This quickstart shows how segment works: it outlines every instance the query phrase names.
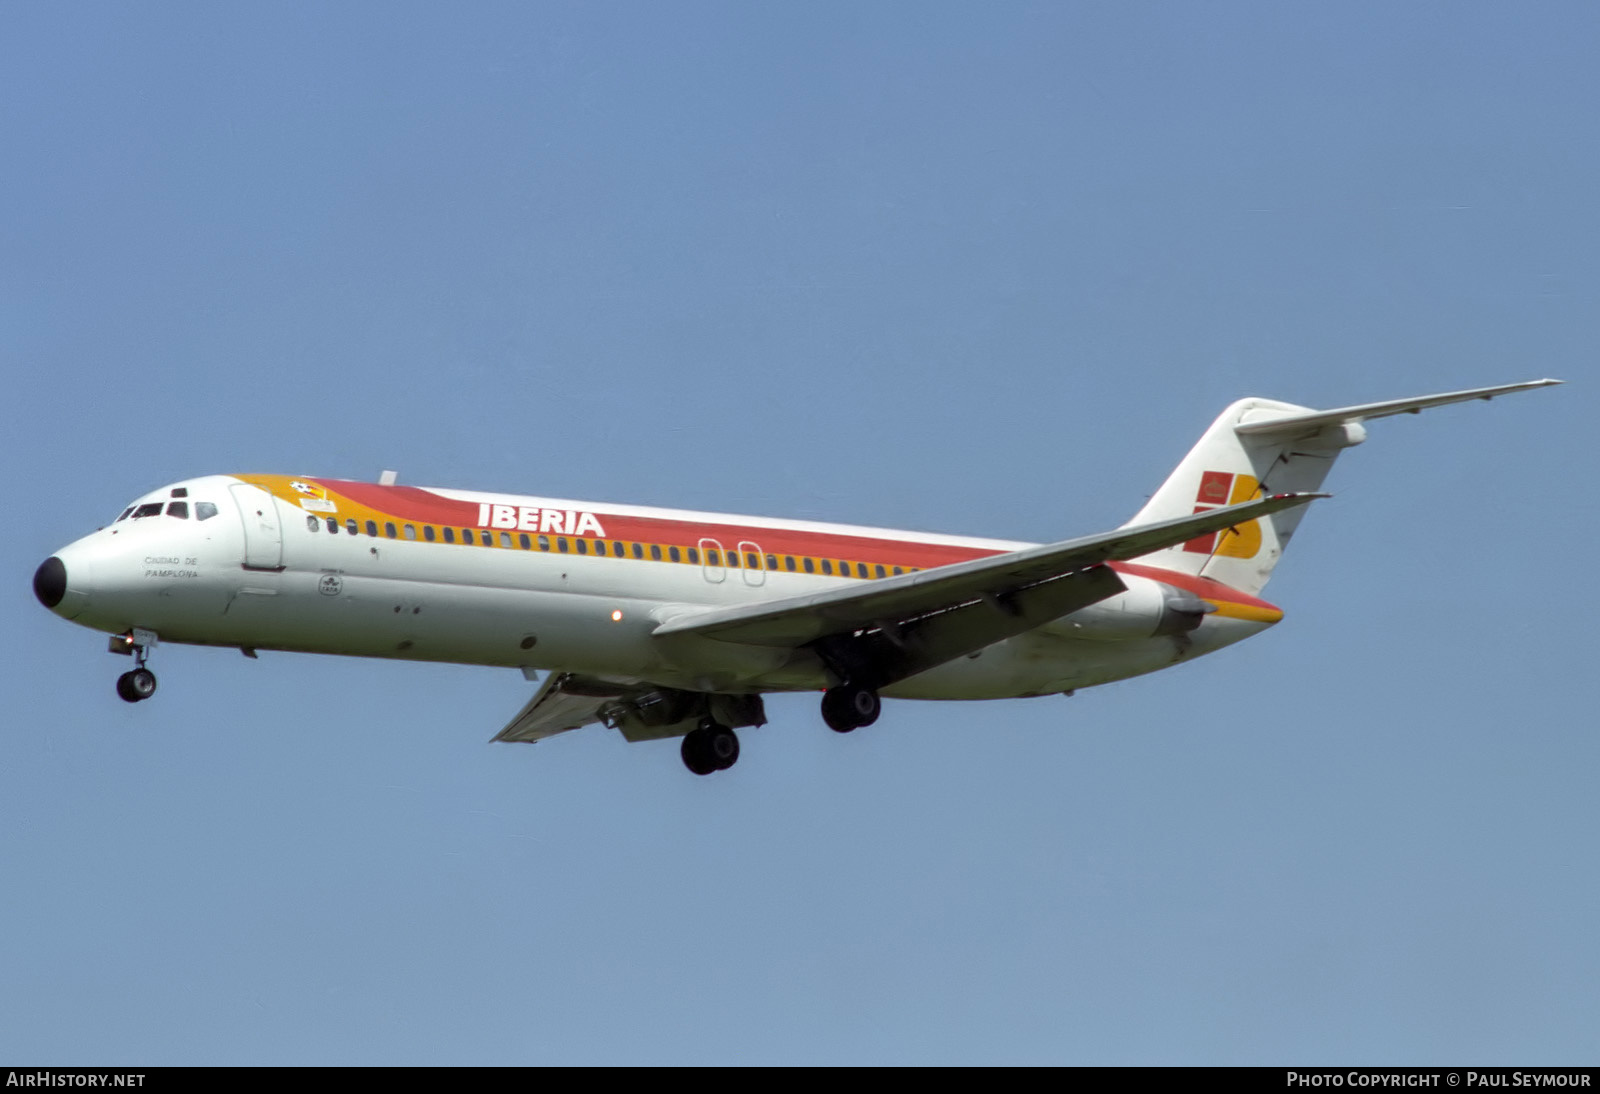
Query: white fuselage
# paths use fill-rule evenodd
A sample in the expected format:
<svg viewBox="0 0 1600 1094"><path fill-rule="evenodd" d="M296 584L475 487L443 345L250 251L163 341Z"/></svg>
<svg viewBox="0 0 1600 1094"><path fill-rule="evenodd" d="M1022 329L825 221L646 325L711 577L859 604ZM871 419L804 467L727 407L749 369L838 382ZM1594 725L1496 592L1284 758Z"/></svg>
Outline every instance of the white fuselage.
<svg viewBox="0 0 1600 1094"><path fill-rule="evenodd" d="M170 642L571 671L623 683L646 682L708 693L825 688L828 674L812 651L735 644L702 637L657 638L655 627L687 612L782 598L1019 549L1026 543L516 496L261 475L218 476L174 484L137 501L119 520L55 553L65 568L65 591L54 611L80 624L115 634L141 628ZM1126 593L883 689L888 697L974 699L1055 693L1144 673L1237 642L1270 626L1282 614L1263 602L1163 570L1119 563ZM1188 588L1212 606L1199 627L1181 636L1156 636L1164 587ZM168 512L175 494L186 504L182 517Z"/></svg>

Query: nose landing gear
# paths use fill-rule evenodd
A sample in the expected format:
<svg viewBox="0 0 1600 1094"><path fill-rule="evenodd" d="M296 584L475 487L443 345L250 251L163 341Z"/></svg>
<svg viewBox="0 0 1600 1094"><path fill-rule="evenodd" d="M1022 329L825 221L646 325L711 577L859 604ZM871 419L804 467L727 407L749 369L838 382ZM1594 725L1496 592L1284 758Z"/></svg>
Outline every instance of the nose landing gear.
<svg viewBox="0 0 1600 1094"><path fill-rule="evenodd" d="M149 650L156 645L157 637L154 632L136 628L130 634L113 636L109 648L112 653L131 654L135 659L137 667L120 675L115 683L118 696L128 703L135 703L148 699L155 693L157 682L155 675L146 666Z"/></svg>
<svg viewBox="0 0 1600 1094"><path fill-rule="evenodd" d="M157 682L153 673L144 667L121 674L117 679L116 688L118 696L129 703L142 701L151 697L156 690Z"/></svg>

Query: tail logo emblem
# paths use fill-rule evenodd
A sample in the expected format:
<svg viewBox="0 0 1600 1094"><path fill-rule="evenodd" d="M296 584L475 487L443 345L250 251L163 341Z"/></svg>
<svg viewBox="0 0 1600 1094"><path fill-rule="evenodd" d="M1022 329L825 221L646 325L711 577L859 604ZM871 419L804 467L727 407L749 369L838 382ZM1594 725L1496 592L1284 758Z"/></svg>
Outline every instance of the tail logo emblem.
<svg viewBox="0 0 1600 1094"><path fill-rule="evenodd" d="M1260 482L1250 475L1207 470L1202 476L1196 495L1195 514L1225 505L1242 503L1256 497L1260 490ZM1182 549L1188 552L1244 559L1253 558L1260 551L1262 536L1259 521L1253 520L1235 527L1186 541Z"/></svg>

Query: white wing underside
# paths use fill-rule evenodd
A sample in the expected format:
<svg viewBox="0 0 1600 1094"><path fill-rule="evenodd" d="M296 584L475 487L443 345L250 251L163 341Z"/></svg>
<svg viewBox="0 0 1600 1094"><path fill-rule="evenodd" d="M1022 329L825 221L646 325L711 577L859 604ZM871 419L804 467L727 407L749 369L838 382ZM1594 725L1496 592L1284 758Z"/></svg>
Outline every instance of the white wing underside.
<svg viewBox="0 0 1600 1094"><path fill-rule="evenodd" d="M532 743L598 721L598 709L609 699L613 699L623 693L624 687L579 674L552 672L535 695L516 716L493 740L499 742L523 742Z"/></svg>

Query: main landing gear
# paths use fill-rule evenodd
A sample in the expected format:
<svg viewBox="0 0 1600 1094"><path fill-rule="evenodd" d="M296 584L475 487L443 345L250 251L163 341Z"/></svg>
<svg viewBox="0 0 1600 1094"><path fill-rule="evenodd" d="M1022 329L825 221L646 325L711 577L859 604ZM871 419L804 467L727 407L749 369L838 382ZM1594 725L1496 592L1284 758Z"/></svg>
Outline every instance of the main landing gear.
<svg viewBox="0 0 1600 1094"><path fill-rule="evenodd" d="M149 650L155 645L156 637L153 633L137 629L130 635L116 635L110 641L110 651L116 653L131 654L135 659L137 667L118 676L116 684L117 695L126 702L135 703L148 699L155 693L157 685L156 677L146 666Z"/></svg>
<svg viewBox="0 0 1600 1094"><path fill-rule="evenodd" d="M823 719L830 728L839 733L847 733L857 728L870 725L877 720L881 711L881 700L874 689L846 682L824 691L821 707Z"/></svg>
<svg viewBox="0 0 1600 1094"><path fill-rule="evenodd" d="M682 741L681 754L686 767L696 775L708 775L715 771L728 769L737 761L740 750L738 738L733 730L709 719L702 721L698 727L685 735Z"/></svg>

